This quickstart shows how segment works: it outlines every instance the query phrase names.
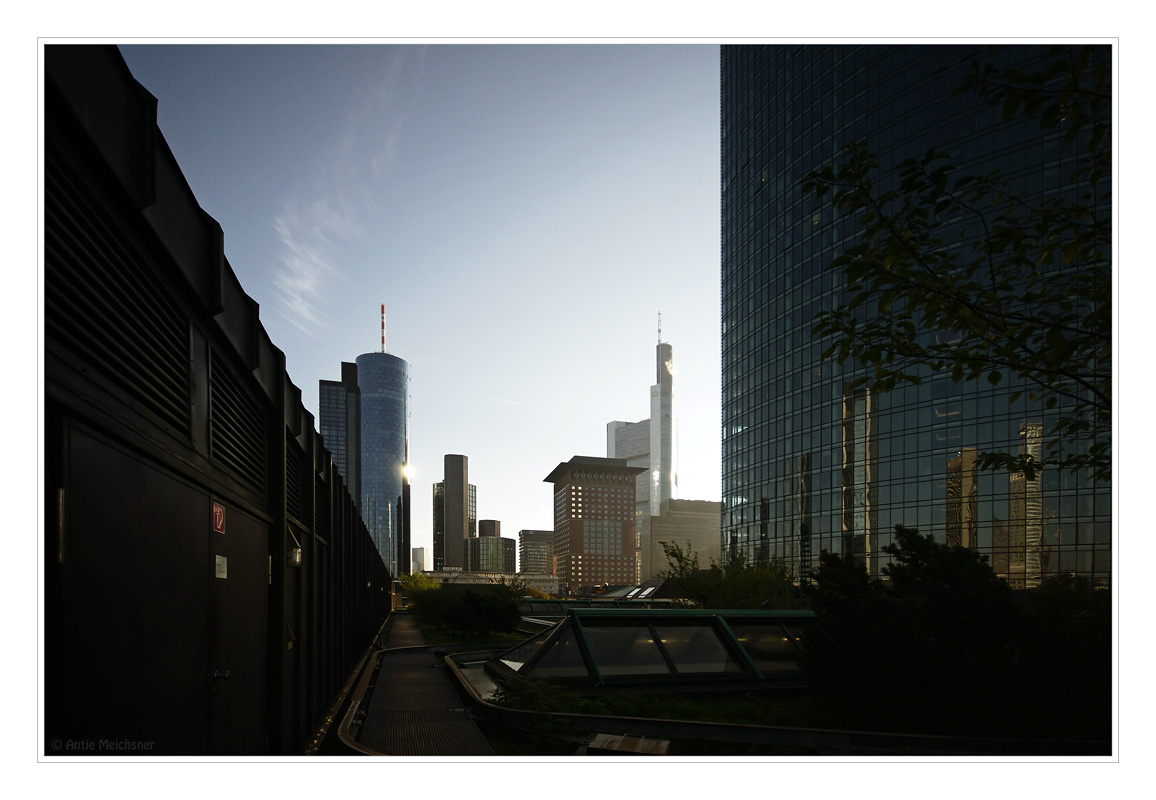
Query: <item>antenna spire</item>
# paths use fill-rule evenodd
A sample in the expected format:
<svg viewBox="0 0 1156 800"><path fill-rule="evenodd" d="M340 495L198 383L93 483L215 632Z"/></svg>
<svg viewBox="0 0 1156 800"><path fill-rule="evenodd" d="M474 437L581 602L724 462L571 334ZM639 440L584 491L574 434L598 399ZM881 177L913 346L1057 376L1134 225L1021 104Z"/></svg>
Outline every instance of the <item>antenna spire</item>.
<svg viewBox="0 0 1156 800"><path fill-rule="evenodd" d="M381 306L381 352L386 353L386 308L383 303Z"/></svg>
<svg viewBox="0 0 1156 800"><path fill-rule="evenodd" d="M658 313L658 343L660 344L662 343L661 328L661 310Z"/></svg>

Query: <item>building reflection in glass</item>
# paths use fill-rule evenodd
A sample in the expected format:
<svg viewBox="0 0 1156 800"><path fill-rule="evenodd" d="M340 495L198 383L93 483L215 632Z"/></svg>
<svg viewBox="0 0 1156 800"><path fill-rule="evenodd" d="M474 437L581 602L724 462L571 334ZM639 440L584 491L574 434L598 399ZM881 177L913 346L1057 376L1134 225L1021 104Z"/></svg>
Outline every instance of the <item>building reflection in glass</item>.
<svg viewBox="0 0 1156 800"><path fill-rule="evenodd" d="M876 424L873 394L866 388L843 395L842 410L842 527L844 555L852 554L856 562L864 566L871 577L879 576L876 495Z"/></svg>
<svg viewBox="0 0 1156 800"><path fill-rule="evenodd" d="M810 581L812 570L812 560L811 477L811 460L810 453L801 453L796 459L794 502L797 520L798 540L798 563L797 574L801 582L806 583Z"/></svg>
<svg viewBox="0 0 1156 800"><path fill-rule="evenodd" d="M957 456L947 458L946 502L946 541L948 545L976 549L978 544L978 522L977 505L978 501L977 452L975 448L964 447Z"/></svg>

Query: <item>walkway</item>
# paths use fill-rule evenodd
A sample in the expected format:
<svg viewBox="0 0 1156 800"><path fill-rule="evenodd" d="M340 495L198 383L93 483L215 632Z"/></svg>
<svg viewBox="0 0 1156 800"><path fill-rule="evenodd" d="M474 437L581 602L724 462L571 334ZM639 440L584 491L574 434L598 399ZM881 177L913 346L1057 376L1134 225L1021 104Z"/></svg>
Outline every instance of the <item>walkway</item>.
<svg viewBox="0 0 1156 800"><path fill-rule="evenodd" d="M427 651L397 652L395 648L424 646L426 642L409 613L395 613L386 644L387 650L381 657L375 686L358 740L361 745L384 755L397 756L470 756L493 755L492 750L464 707L449 676L433 654Z"/></svg>

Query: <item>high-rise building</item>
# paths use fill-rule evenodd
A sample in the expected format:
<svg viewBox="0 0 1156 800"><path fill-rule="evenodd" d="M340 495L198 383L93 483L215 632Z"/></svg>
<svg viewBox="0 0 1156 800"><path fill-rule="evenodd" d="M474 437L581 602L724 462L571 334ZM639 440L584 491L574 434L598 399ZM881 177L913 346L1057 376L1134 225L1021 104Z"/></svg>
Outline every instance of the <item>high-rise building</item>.
<svg viewBox="0 0 1156 800"><path fill-rule="evenodd" d="M554 532L538 530L521 530L519 534L518 570L522 573L529 574L554 575L553 541Z"/></svg>
<svg viewBox="0 0 1156 800"><path fill-rule="evenodd" d="M411 571L414 573L423 572L429 569L428 562L428 550L424 547L415 547L411 549Z"/></svg>
<svg viewBox="0 0 1156 800"><path fill-rule="evenodd" d="M485 573L516 573L516 542L512 539L500 537L500 522L496 520L478 520L478 536L467 540L467 558L469 571Z"/></svg>
<svg viewBox="0 0 1156 800"><path fill-rule="evenodd" d="M656 349L656 383L650 389L650 405L651 415L648 419L633 423L615 420L607 424L607 458L624 459L631 466L648 468L645 473L640 473L636 481L635 514L638 525L647 516L657 513L661 503L677 494L677 431L673 411L673 358L671 345L660 341Z"/></svg>
<svg viewBox="0 0 1156 800"><path fill-rule="evenodd" d="M360 440L361 436L360 403L356 363L341 362L341 381L319 380L319 397L320 409L319 426L326 448L330 451L333 462L344 479L349 493L360 509Z"/></svg>
<svg viewBox="0 0 1156 800"><path fill-rule="evenodd" d="M544 480L554 485L554 551L556 574L571 593L583 593L598 585L627 585L635 582L637 546L634 495L636 477L646 469L631 466L623 459L575 456L568 462L560 463Z"/></svg>
<svg viewBox="0 0 1156 800"><path fill-rule="evenodd" d="M658 515L643 518L639 535L637 583L657 578L659 573L670 567L663 548L663 542L676 545L688 555L697 558L701 569L708 569L712 562L722 562L720 531L722 503L714 501L701 501L670 499L662 503Z"/></svg>
<svg viewBox="0 0 1156 800"><path fill-rule="evenodd" d="M821 357L831 341L811 336L815 316L839 306L854 294L828 264L861 238L855 220L806 194L800 184L809 171L838 161L843 146L862 139L879 157L878 189L899 188L889 169L930 149L947 151L967 175L1002 170L1013 194L1041 199L1066 192L1080 143L1066 140L1062 127L1042 129L1038 121L1004 120L1001 109L986 109L974 95L958 94L970 58L991 59L987 47L964 46L722 46L720 59L722 230L722 456L724 553L778 559L806 580L822 550L853 555L872 575L880 575L895 524L917 528L941 541L975 548L1015 585L1036 586L1045 571L1075 572L1102 586L1110 582L1111 542L1110 489L1087 476L1046 469L1032 477L976 469L977 452L1035 452L1059 416L1030 398L1017 381L954 383L942 373L883 394L850 385L865 369ZM994 55L998 65L1038 68L1048 48L1016 45Z"/></svg>
<svg viewBox="0 0 1156 800"><path fill-rule="evenodd" d="M434 571L451 569L464 570L468 568L467 540L477 536L476 487L468 482L468 459L465 455L447 454L444 458L444 480L433 485L433 531Z"/></svg>
<svg viewBox="0 0 1156 800"><path fill-rule="evenodd" d="M410 514L408 510L408 479L405 473L408 457L408 363L397 356L382 352L359 355L354 364L342 362L342 381L319 381L320 416L319 425L324 440L351 493L356 499L362 517L384 561L394 576L409 573L410 535Z"/></svg>

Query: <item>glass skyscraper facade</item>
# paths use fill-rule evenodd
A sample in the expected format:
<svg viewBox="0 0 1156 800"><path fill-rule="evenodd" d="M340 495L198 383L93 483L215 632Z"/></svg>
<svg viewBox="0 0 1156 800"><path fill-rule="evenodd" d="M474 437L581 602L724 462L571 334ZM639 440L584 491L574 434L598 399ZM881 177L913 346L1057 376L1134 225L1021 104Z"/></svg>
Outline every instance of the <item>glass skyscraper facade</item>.
<svg viewBox="0 0 1156 800"><path fill-rule="evenodd" d="M1001 169L1014 193L1042 199L1067 190L1076 162L1073 142L1064 141L1062 127L1041 129L1038 120L1003 119L1001 109L986 110L973 94L956 95L971 57L1033 69L1048 48L1016 45L991 56L986 46L809 46L725 46L721 48L722 382L723 553L783 561L804 581L812 574L822 550L855 556L869 574L880 575L895 524L917 528L943 542L978 549L1012 586L1028 588L1057 573L1076 573L1099 585L1109 585L1112 541L1110 487L1083 474L1046 469L1034 476L977 469L976 454L994 451L1037 454L1058 416L1025 394L1011 403L1011 394L1026 387L1014 379L997 384L953 383L943 374L881 394L848 386L863 369L821 357L830 342L811 335L815 315L844 304L852 295L828 264L859 237L854 218L834 214L829 194L821 203L803 192L800 183L810 171L839 161L842 147L861 139L879 156L878 190L894 189L888 170L933 148L949 152L958 166L972 175Z"/></svg>
<svg viewBox="0 0 1156 800"><path fill-rule="evenodd" d="M409 513L403 506L403 488L407 483L404 473L408 451L408 363L402 359L389 353L369 353L358 356L356 360L358 386L360 393L361 510L363 519L386 565L394 576L409 572Z"/></svg>
<svg viewBox="0 0 1156 800"><path fill-rule="evenodd" d="M356 365L344 361L341 366L342 381L319 380L319 401L320 405L319 426L326 448L330 451L334 465L343 477L350 495L360 509L360 395L358 390Z"/></svg>

